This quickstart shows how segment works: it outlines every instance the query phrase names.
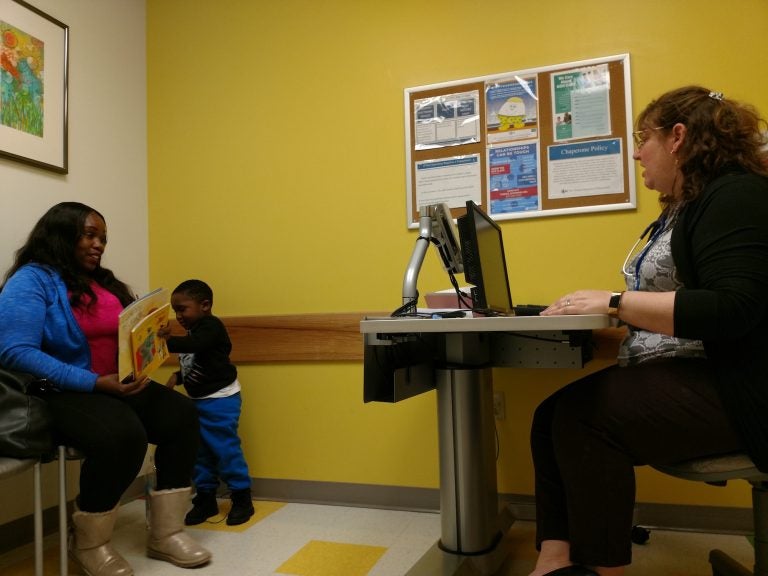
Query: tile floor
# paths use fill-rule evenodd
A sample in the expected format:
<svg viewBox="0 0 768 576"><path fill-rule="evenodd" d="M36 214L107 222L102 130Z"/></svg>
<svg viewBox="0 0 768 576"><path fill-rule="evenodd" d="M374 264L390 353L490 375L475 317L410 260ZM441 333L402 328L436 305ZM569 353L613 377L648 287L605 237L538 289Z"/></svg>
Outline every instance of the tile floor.
<svg viewBox="0 0 768 576"><path fill-rule="evenodd" d="M197 540L214 552L214 562L194 574L201 576L404 576L435 543L440 533L439 514L307 504L255 501L256 515L247 523L238 527L226 527L223 515L190 530ZM715 546L726 550L738 560L751 567L753 551L747 537L660 531L653 531L648 545L634 547L634 561L626 576L710 576L707 552ZM116 547L132 565L137 576L191 576L190 571L145 557L145 507L141 499L122 506L113 540ZM533 545L534 525L530 522L516 522L507 537L512 553L499 570L496 576L527 576L536 560ZM33 574L31 546L0 556L0 573L4 576L26 576ZM45 569L46 576L59 574L57 538L55 534L47 539ZM226 513L227 501L221 500L222 514ZM70 574L78 573L70 563Z"/></svg>

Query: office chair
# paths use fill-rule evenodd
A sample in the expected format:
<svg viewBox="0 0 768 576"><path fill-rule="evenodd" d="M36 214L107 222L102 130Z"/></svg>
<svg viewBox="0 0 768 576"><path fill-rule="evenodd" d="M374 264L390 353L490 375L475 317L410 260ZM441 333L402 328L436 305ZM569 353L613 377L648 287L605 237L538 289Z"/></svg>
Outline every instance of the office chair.
<svg viewBox="0 0 768 576"><path fill-rule="evenodd" d="M741 479L749 482L752 486L755 560L753 572L749 570L720 550L711 550L709 558L714 576L768 576L768 473L760 472L748 456L742 453L735 453L726 455L697 459L669 465L655 465L654 468L669 475L688 480L699 481L724 486L728 480Z"/></svg>
<svg viewBox="0 0 768 576"><path fill-rule="evenodd" d="M42 504L41 463L40 459L20 459L5 457L0 457L0 479L12 476L33 467L33 488L34 510L34 552L35 576L43 576L43 537Z"/></svg>

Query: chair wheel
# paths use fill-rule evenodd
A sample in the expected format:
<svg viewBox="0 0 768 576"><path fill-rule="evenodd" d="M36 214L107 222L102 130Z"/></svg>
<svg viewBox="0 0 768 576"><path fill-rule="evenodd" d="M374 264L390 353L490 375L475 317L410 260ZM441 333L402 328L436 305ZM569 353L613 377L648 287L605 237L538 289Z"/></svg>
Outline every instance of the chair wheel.
<svg viewBox="0 0 768 576"><path fill-rule="evenodd" d="M631 534L631 540L633 543L641 545L646 544L649 539L650 535L650 531L647 529L637 525L632 527Z"/></svg>

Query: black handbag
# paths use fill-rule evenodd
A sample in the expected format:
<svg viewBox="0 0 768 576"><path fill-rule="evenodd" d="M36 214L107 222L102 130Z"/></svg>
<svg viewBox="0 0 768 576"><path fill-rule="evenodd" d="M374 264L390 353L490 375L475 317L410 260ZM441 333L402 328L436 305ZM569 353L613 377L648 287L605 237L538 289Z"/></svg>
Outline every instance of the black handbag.
<svg viewBox="0 0 768 576"><path fill-rule="evenodd" d="M29 374L0 368L0 456L19 458L39 458L52 454L54 448L51 427L52 420L46 402L38 395L46 386L46 382Z"/></svg>

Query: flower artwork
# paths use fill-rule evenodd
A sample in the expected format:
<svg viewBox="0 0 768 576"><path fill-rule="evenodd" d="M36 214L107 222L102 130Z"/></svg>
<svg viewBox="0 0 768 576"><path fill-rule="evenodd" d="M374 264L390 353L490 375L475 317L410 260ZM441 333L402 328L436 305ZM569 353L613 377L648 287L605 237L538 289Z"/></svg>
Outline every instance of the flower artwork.
<svg viewBox="0 0 768 576"><path fill-rule="evenodd" d="M40 40L4 21L0 21L0 125L42 138L44 126L44 43Z"/></svg>

